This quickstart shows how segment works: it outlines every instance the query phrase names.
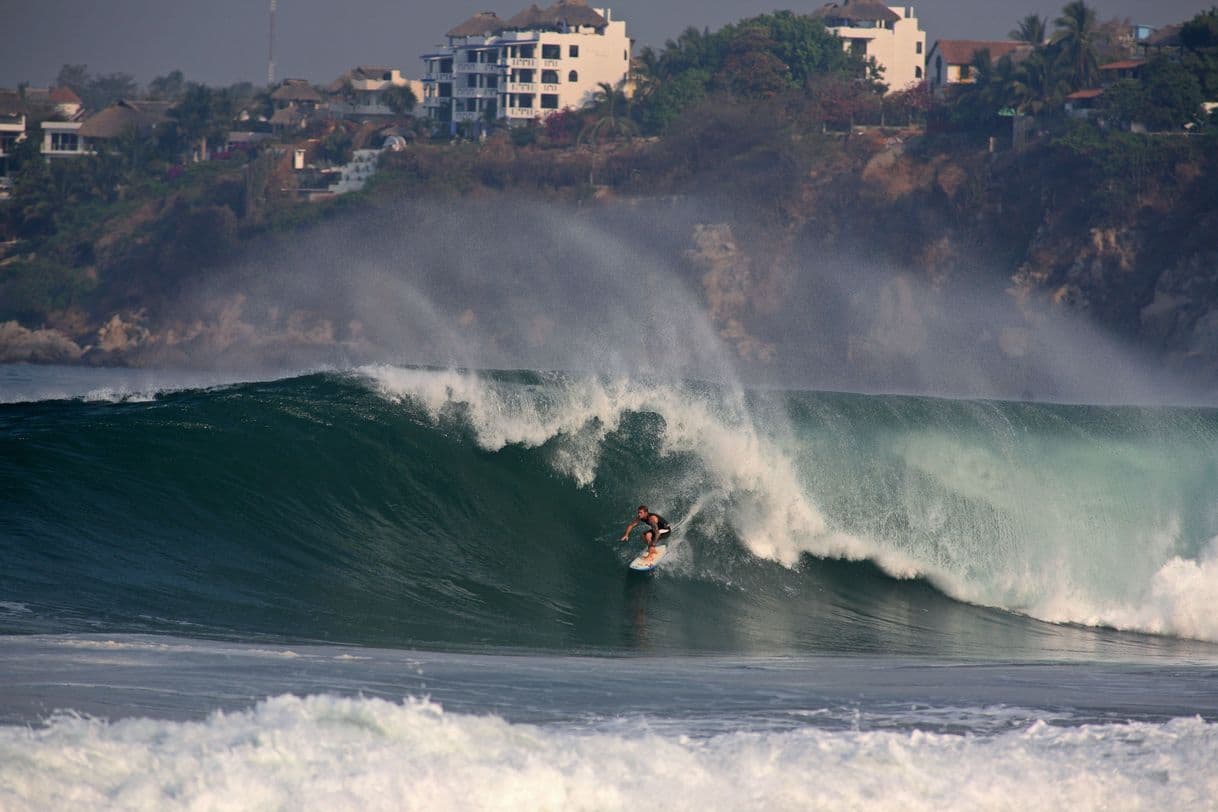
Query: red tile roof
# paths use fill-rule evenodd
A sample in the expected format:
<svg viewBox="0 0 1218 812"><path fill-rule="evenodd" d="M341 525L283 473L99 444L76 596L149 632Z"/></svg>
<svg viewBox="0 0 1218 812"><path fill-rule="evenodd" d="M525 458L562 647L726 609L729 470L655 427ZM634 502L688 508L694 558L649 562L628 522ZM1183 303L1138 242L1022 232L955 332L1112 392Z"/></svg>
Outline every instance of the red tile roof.
<svg viewBox="0 0 1218 812"><path fill-rule="evenodd" d="M1137 68L1148 64L1148 60L1144 59L1128 59L1110 63L1100 66L1100 71L1117 70L1128 70Z"/></svg>
<svg viewBox="0 0 1218 812"><path fill-rule="evenodd" d="M57 104L81 104L83 100L69 87L61 86L50 89L49 94L50 101Z"/></svg>
<svg viewBox="0 0 1218 812"><path fill-rule="evenodd" d="M974 56L978 51L988 50L992 60L996 62L1007 55L1014 55L1021 51L1031 52L1032 47L1029 43L1017 41L950 40L937 40L931 51L938 50L948 64L970 64L973 60Z"/></svg>

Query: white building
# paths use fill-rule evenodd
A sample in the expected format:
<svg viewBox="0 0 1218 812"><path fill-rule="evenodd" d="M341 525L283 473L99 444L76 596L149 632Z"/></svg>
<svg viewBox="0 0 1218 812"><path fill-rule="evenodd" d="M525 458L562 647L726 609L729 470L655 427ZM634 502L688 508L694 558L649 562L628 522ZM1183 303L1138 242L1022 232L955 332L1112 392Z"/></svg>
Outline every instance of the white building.
<svg viewBox="0 0 1218 812"><path fill-rule="evenodd" d="M584 0L561 0L544 9L534 5L505 21L492 12L481 12L448 32L448 44L422 56L426 64L423 103L429 117L456 132L460 128L474 130L483 122L494 121L512 123L544 118L560 110L585 106L602 82L616 86L628 76L631 46L624 21L613 20L610 9L591 9Z"/></svg>
<svg viewBox="0 0 1218 812"><path fill-rule="evenodd" d="M910 6L887 6L875 0L841 0L826 5L812 14L824 22L826 28L844 40L845 47L854 53L873 58L884 68L883 79L890 93L900 91L924 81L926 34L920 29L914 8Z"/></svg>

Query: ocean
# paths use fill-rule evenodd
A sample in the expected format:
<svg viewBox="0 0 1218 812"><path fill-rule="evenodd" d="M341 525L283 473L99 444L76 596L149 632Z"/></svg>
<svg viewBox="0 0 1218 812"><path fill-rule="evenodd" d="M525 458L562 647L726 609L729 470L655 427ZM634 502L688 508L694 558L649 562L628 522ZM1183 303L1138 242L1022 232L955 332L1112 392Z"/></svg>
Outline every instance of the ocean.
<svg viewBox="0 0 1218 812"><path fill-rule="evenodd" d="M486 371L378 365L262 375L0 366L0 809L104 809L1217 809L1218 785L1218 409L1162 406L1097 406L808 391L528 370ZM617 541L642 502L674 523L669 558L652 576L626 571L642 540Z"/></svg>

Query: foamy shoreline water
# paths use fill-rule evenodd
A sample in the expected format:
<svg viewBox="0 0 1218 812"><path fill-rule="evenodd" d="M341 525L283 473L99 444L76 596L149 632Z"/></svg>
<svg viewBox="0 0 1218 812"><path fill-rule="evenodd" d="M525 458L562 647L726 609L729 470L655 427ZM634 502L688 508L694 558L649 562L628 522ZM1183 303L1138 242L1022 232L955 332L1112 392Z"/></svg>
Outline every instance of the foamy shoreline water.
<svg viewBox="0 0 1218 812"><path fill-rule="evenodd" d="M279 696L238 713L216 713L200 723L131 719L110 723L68 714L53 717L43 728L0 727L0 807L16 812L56 808L137 809L459 809L600 810L633 809L1050 809L1211 809L1218 794L1218 725L1198 719L1066 727L1036 721L1022 729L990 736L878 731L829 731L813 728L782 732L735 732L703 738L653 730L646 719L620 722L614 729L508 723L498 716L454 714L423 698L394 703L376 699Z"/></svg>

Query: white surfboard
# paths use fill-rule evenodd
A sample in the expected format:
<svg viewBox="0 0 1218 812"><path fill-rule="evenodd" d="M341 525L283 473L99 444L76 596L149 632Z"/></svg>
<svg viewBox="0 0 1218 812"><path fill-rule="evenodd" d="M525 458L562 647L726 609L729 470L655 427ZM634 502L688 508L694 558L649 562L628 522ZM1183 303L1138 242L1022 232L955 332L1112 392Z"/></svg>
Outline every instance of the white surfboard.
<svg viewBox="0 0 1218 812"><path fill-rule="evenodd" d="M658 565L667 553L668 547L665 545L658 545L655 549L655 555L650 558L647 557L649 551L645 550L630 563L629 568L634 571L639 572L650 572L656 569Z"/></svg>

